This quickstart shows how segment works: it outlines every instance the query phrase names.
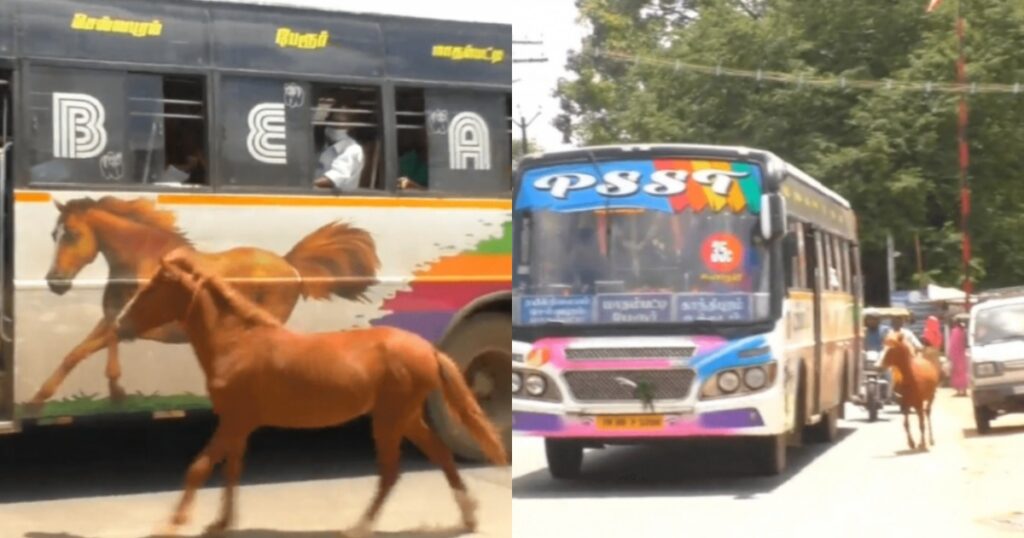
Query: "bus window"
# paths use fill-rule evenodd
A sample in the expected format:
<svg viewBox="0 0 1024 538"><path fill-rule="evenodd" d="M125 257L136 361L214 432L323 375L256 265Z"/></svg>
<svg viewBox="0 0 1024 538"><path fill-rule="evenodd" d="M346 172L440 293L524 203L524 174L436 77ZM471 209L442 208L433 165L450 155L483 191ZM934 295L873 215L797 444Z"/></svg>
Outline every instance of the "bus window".
<svg viewBox="0 0 1024 538"><path fill-rule="evenodd" d="M813 227L805 223L802 227L803 231L801 245L802 258L804 263L804 276L806 289L817 290L818 267L818 263L820 252L817 251L816 244L816 235Z"/></svg>
<svg viewBox="0 0 1024 538"><path fill-rule="evenodd" d="M8 143L13 143L13 108L11 105L11 88L10 83L11 79L10 72L0 71L0 153L3 153L5 148ZM0 160L0 173L6 178L12 177L13 164L13 160L9 154L5 154Z"/></svg>
<svg viewBox="0 0 1024 538"><path fill-rule="evenodd" d="M172 185L194 185L207 183L207 153L205 139L205 91L203 78L170 76L133 73L127 77L128 119L128 141L131 167L130 178L134 182Z"/></svg>
<svg viewBox="0 0 1024 538"><path fill-rule="evenodd" d="M795 273L797 275L795 287L801 289L810 289L813 287L811 281L813 277L813 266L811 261L812 255L811 251L813 243L813 239L807 232L807 226L798 221L793 223L797 239L797 254L795 262L797 266Z"/></svg>
<svg viewBox="0 0 1024 538"><path fill-rule="evenodd" d="M512 94L506 94L506 109L507 137L508 147L511 148L513 141L513 133L512 100ZM513 181L513 174L511 157L508 162L508 184L510 190L514 188Z"/></svg>
<svg viewBox="0 0 1024 538"><path fill-rule="evenodd" d="M309 178L310 186L315 179L324 176L332 170L332 164L353 142L361 148L362 158L357 187L367 189L382 189L386 186L382 175L383 149L381 141L381 102L379 89L371 87L339 86L313 84L312 120L314 152L311 156L315 165L314 177Z"/></svg>
<svg viewBox="0 0 1024 538"><path fill-rule="evenodd" d="M511 170L511 148L507 136L507 93L430 88L424 91L429 157L430 187L432 191L482 195L508 192L510 188L508 177Z"/></svg>
<svg viewBox="0 0 1024 538"><path fill-rule="evenodd" d="M311 188L315 173L309 112L309 84L302 82L252 77L232 77L222 77L218 99L216 123L222 127L219 139L222 148L219 156L222 180L227 186L270 188Z"/></svg>
<svg viewBox="0 0 1024 538"><path fill-rule="evenodd" d="M399 175L398 188L405 189L429 189L429 153L423 89L397 88L396 96L397 153L399 157Z"/></svg>

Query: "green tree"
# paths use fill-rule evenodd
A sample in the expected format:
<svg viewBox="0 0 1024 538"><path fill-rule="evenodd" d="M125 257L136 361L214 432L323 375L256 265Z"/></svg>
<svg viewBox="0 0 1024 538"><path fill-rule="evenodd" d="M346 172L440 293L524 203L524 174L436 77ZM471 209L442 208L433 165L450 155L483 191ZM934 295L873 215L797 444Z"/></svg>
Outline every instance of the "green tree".
<svg viewBox="0 0 1024 538"><path fill-rule="evenodd" d="M952 81L955 76L956 41L952 6L925 15L924 2L911 0L745 0L577 0L580 16L594 31L566 64L575 78L561 80L556 91L564 113L556 123L580 144L651 141L738 144L766 148L793 162L848 198L858 212L865 270L870 281L884 286L884 257L885 234L891 231L901 251L912 252L914 231L920 234L928 281L957 286L962 278L960 249L956 95L922 91L860 90L837 85L831 88L695 73L672 67L675 61L856 80ZM971 232L975 261L971 276L981 285L1009 285L1024 280L1024 219L1024 182L1017 181L1017 151L1024 146L1024 91L1020 97L1003 94L971 94L971 182L973 194ZM969 78L980 83L1024 80L1024 2L967 2ZM913 255L898 258L899 286L926 282L917 272ZM611 52L665 60L659 66L608 58Z"/></svg>

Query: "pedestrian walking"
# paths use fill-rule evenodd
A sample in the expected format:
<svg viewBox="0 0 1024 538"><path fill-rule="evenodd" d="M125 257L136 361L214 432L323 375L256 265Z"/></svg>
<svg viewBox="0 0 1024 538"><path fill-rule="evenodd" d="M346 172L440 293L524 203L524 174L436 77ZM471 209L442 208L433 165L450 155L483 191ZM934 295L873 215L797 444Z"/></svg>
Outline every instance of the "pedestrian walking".
<svg viewBox="0 0 1024 538"><path fill-rule="evenodd" d="M947 351L951 364L951 375L950 384L956 391L956 396L962 397L968 395L966 391L968 383L968 369L966 353L966 321L964 315L959 315L954 318L954 324L951 330L949 340Z"/></svg>

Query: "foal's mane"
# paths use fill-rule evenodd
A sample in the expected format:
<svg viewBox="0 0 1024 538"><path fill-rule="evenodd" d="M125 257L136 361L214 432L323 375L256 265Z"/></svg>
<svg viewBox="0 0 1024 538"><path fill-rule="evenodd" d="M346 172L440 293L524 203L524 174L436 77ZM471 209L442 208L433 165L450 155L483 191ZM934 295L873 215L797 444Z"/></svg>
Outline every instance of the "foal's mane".
<svg viewBox="0 0 1024 538"><path fill-rule="evenodd" d="M157 229L175 235L190 245L192 244L176 224L176 215L171 211L158 209L152 200L144 198L138 198L131 200L126 200L111 196L105 196L97 200L90 198L81 198L69 201L64 205L63 214L74 213L83 213L91 209L98 209L141 225Z"/></svg>
<svg viewBox="0 0 1024 538"><path fill-rule="evenodd" d="M196 293L207 287L217 294L244 320L252 324L260 326L279 327L283 326L282 322L267 311L240 293L220 276L215 274L209 274L197 268L193 268L191 272L197 279Z"/></svg>

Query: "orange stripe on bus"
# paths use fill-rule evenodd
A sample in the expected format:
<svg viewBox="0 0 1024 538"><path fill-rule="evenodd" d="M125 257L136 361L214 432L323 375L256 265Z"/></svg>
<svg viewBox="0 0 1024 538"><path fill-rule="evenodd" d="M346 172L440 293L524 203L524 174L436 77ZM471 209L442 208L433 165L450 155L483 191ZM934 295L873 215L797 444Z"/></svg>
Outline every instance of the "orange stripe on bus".
<svg viewBox="0 0 1024 538"><path fill-rule="evenodd" d="M502 280L511 279L512 265L511 255L489 255L467 254L443 258L427 270L415 272L415 280L430 279L441 277L461 277L465 278L498 277Z"/></svg>
<svg viewBox="0 0 1024 538"><path fill-rule="evenodd" d="M52 198L49 192L29 191L15 191L15 201L20 202L49 202Z"/></svg>
<svg viewBox="0 0 1024 538"><path fill-rule="evenodd" d="M161 204L190 205L255 206L303 206L326 207L401 207L434 208L491 209L512 210L512 200L494 199L434 199L412 198L360 198L346 197L342 198L270 196L163 194L158 194L157 201Z"/></svg>

